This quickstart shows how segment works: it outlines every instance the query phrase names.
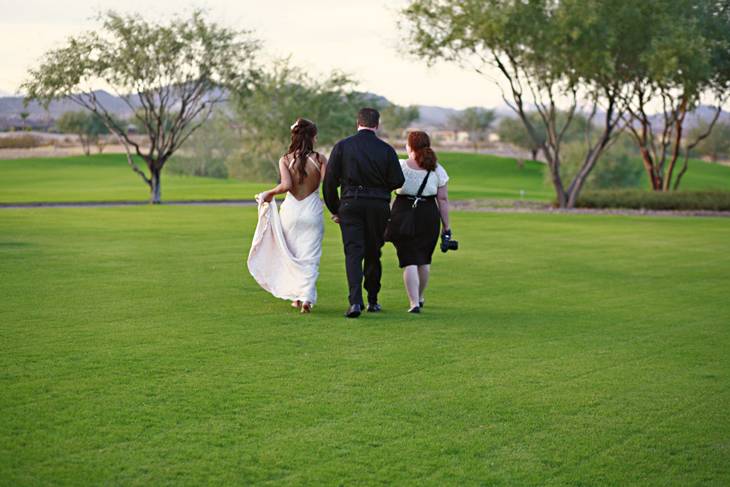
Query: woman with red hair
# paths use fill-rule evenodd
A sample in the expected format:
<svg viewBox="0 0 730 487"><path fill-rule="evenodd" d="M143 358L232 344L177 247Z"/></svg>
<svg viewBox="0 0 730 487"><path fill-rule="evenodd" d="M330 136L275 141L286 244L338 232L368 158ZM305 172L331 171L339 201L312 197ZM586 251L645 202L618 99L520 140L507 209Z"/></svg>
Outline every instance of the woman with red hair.
<svg viewBox="0 0 730 487"><path fill-rule="evenodd" d="M440 223L443 228L442 233L450 235L447 183L449 178L445 170L437 161L436 155L431 148L429 136L423 131L413 131L409 133L406 147L408 159L400 162L406 182L397 192L397 196L392 208L391 222L402 222L406 213L412 212L413 227L407 235L399 234L391 237L396 248L400 266L403 270L403 278L410 304L409 313L419 313L424 304L424 295L428 282L432 258L439 236Z"/></svg>

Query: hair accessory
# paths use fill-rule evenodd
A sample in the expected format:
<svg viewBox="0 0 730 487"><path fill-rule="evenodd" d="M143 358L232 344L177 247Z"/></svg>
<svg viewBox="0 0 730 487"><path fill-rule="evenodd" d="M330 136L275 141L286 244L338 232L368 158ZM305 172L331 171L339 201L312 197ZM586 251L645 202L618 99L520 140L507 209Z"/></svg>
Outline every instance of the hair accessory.
<svg viewBox="0 0 730 487"><path fill-rule="evenodd" d="M294 122L295 123L291 125L290 130L294 130L298 125L300 120L298 119Z"/></svg>

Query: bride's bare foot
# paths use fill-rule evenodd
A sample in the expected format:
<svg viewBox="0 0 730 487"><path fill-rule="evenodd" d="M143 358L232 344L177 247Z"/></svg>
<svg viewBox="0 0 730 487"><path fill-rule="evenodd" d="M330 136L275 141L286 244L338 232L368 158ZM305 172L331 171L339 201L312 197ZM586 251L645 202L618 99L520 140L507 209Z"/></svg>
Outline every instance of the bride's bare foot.
<svg viewBox="0 0 730 487"><path fill-rule="evenodd" d="M294 308L300 309L302 306L302 302L298 300L294 301L292 301L291 306Z"/></svg>
<svg viewBox="0 0 730 487"><path fill-rule="evenodd" d="M301 313L310 313L312 308L312 307L311 303L307 302L304 302L301 307Z"/></svg>

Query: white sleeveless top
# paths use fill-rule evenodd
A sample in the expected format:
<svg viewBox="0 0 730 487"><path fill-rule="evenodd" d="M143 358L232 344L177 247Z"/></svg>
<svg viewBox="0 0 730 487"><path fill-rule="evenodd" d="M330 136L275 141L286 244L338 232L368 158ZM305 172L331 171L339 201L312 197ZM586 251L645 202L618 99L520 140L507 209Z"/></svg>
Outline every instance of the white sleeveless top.
<svg viewBox="0 0 730 487"><path fill-rule="evenodd" d="M408 195L415 196L426 175L427 171L423 169L413 169L408 165L406 160L400 160L401 167L405 178L405 182L401 188L395 191L400 195ZM436 168L429 176L429 178L421 196L432 196L436 195L439 187L445 186L449 179L449 176L441 165L437 163Z"/></svg>

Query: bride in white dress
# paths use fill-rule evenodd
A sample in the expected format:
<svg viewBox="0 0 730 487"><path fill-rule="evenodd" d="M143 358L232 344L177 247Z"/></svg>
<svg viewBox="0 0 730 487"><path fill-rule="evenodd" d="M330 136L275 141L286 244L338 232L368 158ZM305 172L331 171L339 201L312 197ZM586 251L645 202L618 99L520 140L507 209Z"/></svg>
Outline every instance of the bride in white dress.
<svg viewBox="0 0 730 487"><path fill-rule="evenodd" d="M249 271L259 285L276 297L288 300L303 313L309 313L317 299L316 282L318 277L323 233L323 207L318 191L325 173L327 161L326 157L314 151L317 129L313 122L300 118L291 127L291 142L288 152L279 160L280 184L256 196L259 218L247 262ZM274 195L287 193L278 212Z"/></svg>

